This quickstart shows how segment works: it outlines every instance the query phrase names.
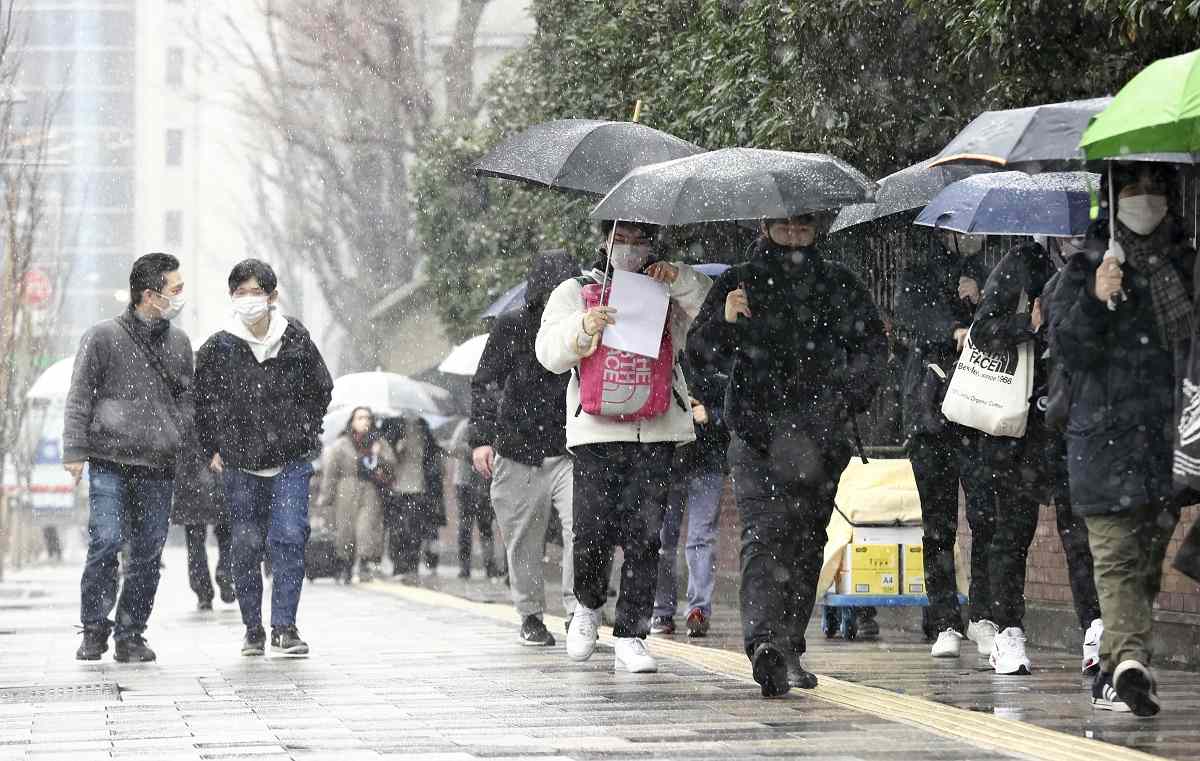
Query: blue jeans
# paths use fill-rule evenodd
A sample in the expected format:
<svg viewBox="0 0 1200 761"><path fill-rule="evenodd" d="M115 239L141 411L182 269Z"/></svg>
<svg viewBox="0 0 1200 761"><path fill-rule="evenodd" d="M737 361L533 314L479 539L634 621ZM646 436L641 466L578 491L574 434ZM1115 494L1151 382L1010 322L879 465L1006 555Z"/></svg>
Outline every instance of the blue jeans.
<svg viewBox="0 0 1200 761"><path fill-rule="evenodd" d="M676 561L678 543L686 504L688 528L685 554L688 570L688 610L699 609L707 616L711 616L712 598L716 580L716 556L721 495L723 491L724 477L720 471L701 473L676 482L672 487L660 534L661 548L658 585L654 609L654 616L675 616L677 605Z"/></svg>
<svg viewBox="0 0 1200 761"><path fill-rule="evenodd" d="M115 640L124 640L144 632L152 609L160 577L160 558L167 535L174 480L171 472L92 460L89 464L89 546L81 583L81 622L85 628L113 630ZM129 546L123 584L118 602L118 557L126 542ZM115 627L109 617L116 606Z"/></svg>
<svg viewBox="0 0 1200 761"><path fill-rule="evenodd" d="M271 624L275 628L295 624L304 575L304 553L309 534L308 514L312 465L306 461L295 461L287 464L279 475L265 478L230 468L224 470L224 482L233 536L232 545L234 583L243 622L247 628L261 628L263 583L261 568L265 553L269 551L272 573Z"/></svg>

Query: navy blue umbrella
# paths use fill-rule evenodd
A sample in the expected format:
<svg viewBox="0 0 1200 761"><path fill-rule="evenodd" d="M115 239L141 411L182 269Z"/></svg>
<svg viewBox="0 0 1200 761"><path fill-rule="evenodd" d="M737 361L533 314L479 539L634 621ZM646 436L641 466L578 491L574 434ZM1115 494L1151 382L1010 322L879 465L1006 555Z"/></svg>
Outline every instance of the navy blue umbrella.
<svg viewBox="0 0 1200 761"><path fill-rule="evenodd" d="M915 224L960 232L990 235L1042 235L1066 237L1084 234L1090 222L1090 191L1099 187L1099 175L1082 172L1052 173L1029 175L1022 172L1001 172L972 176L949 185L933 198L917 218Z"/></svg>
<svg viewBox="0 0 1200 761"><path fill-rule="evenodd" d="M480 316L481 320L495 317L503 313L520 307L524 302L526 287L526 282L522 282L510 289L488 307ZM695 269L711 277L717 277L730 267L726 264L716 263L696 264Z"/></svg>

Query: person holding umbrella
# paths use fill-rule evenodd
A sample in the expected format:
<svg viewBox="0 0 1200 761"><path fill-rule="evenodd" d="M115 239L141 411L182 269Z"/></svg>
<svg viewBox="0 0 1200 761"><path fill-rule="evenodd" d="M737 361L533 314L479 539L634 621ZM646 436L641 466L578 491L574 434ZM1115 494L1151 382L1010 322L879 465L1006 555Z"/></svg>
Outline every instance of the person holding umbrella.
<svg viewBox="0 0 1200 761"><path fill-rule="evenodd" d="M844 266L824 260L816 244L818 229L829 224L825 214L803 213L764 221L749 262L734 266L717 280L697 320L697 332L733 361L724 413L733 435L729 455L735 496L743 527L741 555L741 605L744 647L765 698L786 694L791 686L813 688L818 680L800 664L806 645L804 634L816 599L826 533L838 481L851 456L852 418L870 405L880 378L874 366L887 350L883 325L869 292Z"/></svg>
<svg viewBox="0 0 1200 761"><path fill-rule="evenodd" d="M627 419L607 415L603 402L594 414L583 410L582 380L584 359L601 349L602 332L621 318L602 298L597 306L586 307L584 286L593 285L596 292L611 280L608 268L644 274L668 286L669 305L663 340L675 347L685 347L688 332L713 281L686 264L657 261L651 245L656 229L653 225L606 222L600 224L608 244L604 255L589 274L564 281L549 295L535 342L536 357L546 369L555 374L571 373L566 392L566 445L575 457L573 478L574 590L577 601L567 634L567 651L572 660L585 661L593 655L607 590L614 545L621 544L624 558L614 627L616 667L635 673L655 672L658 666L645 647L656 590L661 525L667 498L675 448L696 439L687 386L671 354L669 405L656 415Z"/></svg>
<svg viewBox="0 0 1200 761"><path fill-rule="evenodd" d="M1162 165L1137 162L1114 165L1102 181L1101 198L1110 202L1109 218L1096 221L1089 232L1088 251L1070 258L1053 299L1052 351L1070 373L1067 444L1071 497L1074 510L1086 517L1105 631L1101 646L1101 670L1093 687L1093 705L1108 709L1120 701L1138 716L1154 716L1161 708L1151 667L1152 655L1153 604L1161 583L1162 562L1182 506L1194 495L1177 493L1172 483L1172 449L1178 412L1174 400L1194 323L1191 289L1196 253L1185 240L1180 222L1169 212L1168 193L1174 174Z"/></svg>

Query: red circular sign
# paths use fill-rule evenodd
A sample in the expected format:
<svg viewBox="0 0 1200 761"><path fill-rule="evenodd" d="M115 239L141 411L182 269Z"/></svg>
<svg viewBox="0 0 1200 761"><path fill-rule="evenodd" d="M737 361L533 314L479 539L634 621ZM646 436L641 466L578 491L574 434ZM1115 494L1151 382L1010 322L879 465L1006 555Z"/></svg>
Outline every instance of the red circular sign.
<svg viewBox="0 0 1200 761"><path fill-rule="evenodd" d="M50 280L42 270L32 269L25 274L22 282L23 300L26 305L37 307L45 306L50 300L52 293L52 288Z"/></svg>

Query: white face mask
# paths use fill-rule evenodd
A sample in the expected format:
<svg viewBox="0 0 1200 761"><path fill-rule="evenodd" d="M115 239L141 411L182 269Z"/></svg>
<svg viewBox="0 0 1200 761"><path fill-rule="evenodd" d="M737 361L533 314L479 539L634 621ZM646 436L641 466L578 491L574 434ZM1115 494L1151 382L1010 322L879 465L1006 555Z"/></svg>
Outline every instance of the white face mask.
<svg viewBox="0 0 1200 761"><path fill-rule="evenodd" d="M1059 238L1060 253L1064 258L1068 258L1086 250L1086 240L1083 236L1073 238Z"/></svg>
<svg viewBox="0 0 1200 761"><path fill-rule="evenodd" d="M646 244L637 245L614 243L611 249L611 259L614 269L632 272L640 272L649 260L651 256L651 246Z"/></svg>
<svg viewBox="0 0 1200 761"><path fill-rule="evenodd" d="M233 313L247 326L255 324L270 311L271 307L267 296L247 295L232 298Z"/></svg>
<svg viewBox="0 0 1200 761"><path fill-rule="evenodd" d="M1118 199L1118 210L1117 217L1120 222L1137 235L1145 236L1153 232L1164 219L1167 212L1167 197L1163 195L1138 195Z"/></svg>
<svg viewBox="0 0 1200 761"><path fill-rule="evenodd" d="M986 236L970 234L956 234L958 252L962 255L967 256L977 254L982 250Z"/></svg>
<svg viewBox="0 0 1200 761"><path fill-rule="evenodd" d="M178 316L182 311L186 304L186 297L182 295L178 295L169 297L159 294L163 298L167 300L169 305L166 309L160 309L161 318L165 320L171 320Z"/></svg>

